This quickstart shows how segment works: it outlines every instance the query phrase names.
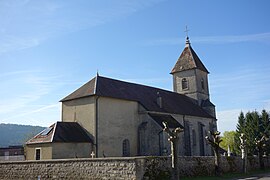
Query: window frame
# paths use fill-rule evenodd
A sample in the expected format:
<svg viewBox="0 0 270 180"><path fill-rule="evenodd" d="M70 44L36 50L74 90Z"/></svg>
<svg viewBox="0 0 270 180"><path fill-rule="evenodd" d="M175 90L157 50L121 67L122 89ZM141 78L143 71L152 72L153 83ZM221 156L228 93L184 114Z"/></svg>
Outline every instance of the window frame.
<svg viewBox="0 0 270 180"><path fill-rule="evenodd" d="M182 78L181 83L182 90L188 90L189 89L189 85L188 80L187 78Z"/></svg>
<svg viewBox="0 0 270 180"><path fill-rule="evenodd" d="M41 160L42 155L41 150L41 148L35 148L35 160ZM39 151L39 159L37 159L37 151Z"/></svg>

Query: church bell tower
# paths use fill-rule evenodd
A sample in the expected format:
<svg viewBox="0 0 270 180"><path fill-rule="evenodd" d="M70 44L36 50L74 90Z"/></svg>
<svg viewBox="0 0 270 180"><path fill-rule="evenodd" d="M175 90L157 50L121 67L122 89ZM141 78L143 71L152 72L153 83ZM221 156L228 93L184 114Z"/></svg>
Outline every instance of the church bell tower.
<svg viewBox="0 0 270 180"><path fill-rule="evenodd" d="M209 94L208 77L209 72L204 65L200 59L192 48L190 42L189 38L187 35L185 47L171 72L173 76L173 90L178 93L183 94L191 98L194 102L200 106L211 115L215 118L215 106L211 103Z"/></svg>

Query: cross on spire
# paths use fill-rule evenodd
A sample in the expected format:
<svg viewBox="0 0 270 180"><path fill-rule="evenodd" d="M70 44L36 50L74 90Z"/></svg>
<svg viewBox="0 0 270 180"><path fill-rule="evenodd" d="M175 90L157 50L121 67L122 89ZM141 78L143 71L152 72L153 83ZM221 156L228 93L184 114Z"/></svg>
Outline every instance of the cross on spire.
<svg viewBox="0 0 270 180"><path fill-rule="evenodd" d="M187 26L186 24L186 28L184 32L186 32L186 36L188 39L188 31L190 31Z"/></svg>
<svg viewBox="0 0 270 180"><path fill-rule="evenodd" d="M186 32L186 46L190 46L190 40L189 42L188 32L189 30L186 24L186 28L184 32Z"/></svg>

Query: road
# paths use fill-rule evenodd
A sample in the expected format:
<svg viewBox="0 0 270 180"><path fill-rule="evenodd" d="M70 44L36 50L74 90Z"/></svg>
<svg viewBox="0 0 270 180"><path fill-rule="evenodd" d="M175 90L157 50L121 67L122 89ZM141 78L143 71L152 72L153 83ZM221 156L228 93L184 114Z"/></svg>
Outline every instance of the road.
<svg viewBox="0 0 270 180"><path fill-rule="evenodd" d="M232 179L235 180L270 180L270 173L266 173L262 174L252 175L250 177L240 178Z"/></svg>

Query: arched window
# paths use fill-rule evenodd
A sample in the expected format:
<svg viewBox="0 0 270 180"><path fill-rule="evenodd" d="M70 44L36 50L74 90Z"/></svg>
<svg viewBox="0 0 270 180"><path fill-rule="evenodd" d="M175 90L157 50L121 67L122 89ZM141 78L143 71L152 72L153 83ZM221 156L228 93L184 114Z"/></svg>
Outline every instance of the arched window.
<svg viewBox="0 0 270 180"><path fill-rule="evenodd" d="M205 88L204 83L204 79L201 79L201 86L204 91Z"/></svg>
<svg viewBox="0 0 270 180"><path fill-rule="evenodd" d="M188 88L188 82L186 78L183 78L182 81L182 90L187 90Z"/></svg>
<svg viewBox="0 0 270 180"><path fill-rule="evenodd" d="M123 157L127 157L130 156L130 144L128 139L124 139L126 140L123 140L123 150L122 148L123 152Z"/></svg>

